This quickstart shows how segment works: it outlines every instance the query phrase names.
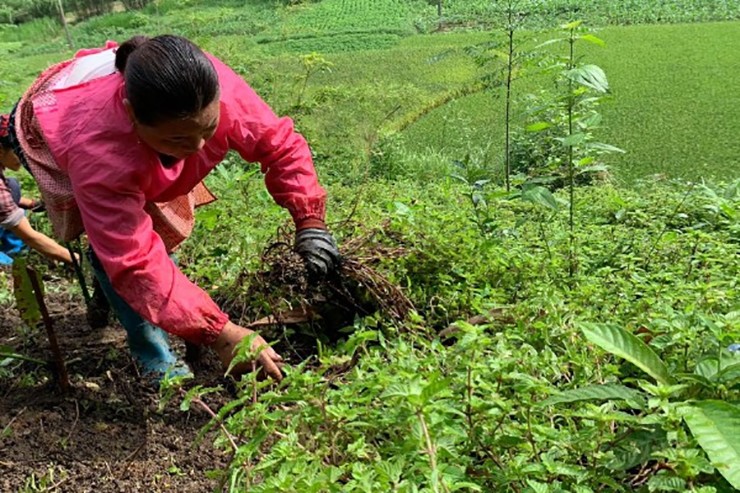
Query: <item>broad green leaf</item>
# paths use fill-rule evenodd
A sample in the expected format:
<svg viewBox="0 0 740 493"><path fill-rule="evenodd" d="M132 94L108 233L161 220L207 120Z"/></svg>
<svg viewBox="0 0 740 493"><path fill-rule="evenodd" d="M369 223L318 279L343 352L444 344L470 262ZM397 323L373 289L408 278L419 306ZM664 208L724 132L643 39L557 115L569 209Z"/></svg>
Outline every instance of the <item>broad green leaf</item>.
<svg viewBox="0 0 740 493"><path fill-rule="evenodd" d="M662 360L654 353L652 349L634 335L614 325L590 323L582 323L581 329L587 339L608 352L625 359L640 368L660 383L667 385L673 383L668 371Z"/></svg>
<svg viewBox="0 0 740 493"><path fill-rule="evenodd" d="M580 39L599 46L604 47L606 44L603 40L592 34L586 34L579 36L579 40Z"/></svg>
<svg viewBox="0 0 740 493"><path fill-rule="evenodd" d="M711 357L703 360L698 363L694 369L694 373L703 377L710 380L721 370L720 364L717 358Z"/></svg>
<svg viewBox="0 0 740 493"><path fill-rule="evenodd" d="M365 331L358 331L353 334L345 344L345 351L350 355L354 355L357 348L362 347L366 342L378 340L378 331L372 330L367 330Z"/></svg>
<svg viewBox="0 0 740 493"><path fill-rule="evenodd" d="M556 211L559 209L559 204L551 192L547 188L540 186L533 186L522 191L521 199L547 208Z"/></svg>
<svg viewBox="0 0 740 493"><path fill-rule="evenodd" d="M577 20L560 26L564 30L565 30L569 31L577 28L584 22L581 20Z"/></svg>
<svg viewBox="0 0 740 493"><path fill-rule="evenodd" d="M419 396L422 390L418 381L413 381L409 383L396 383L392 384L381 394L381 398L402 397L407 398L410 396Z"/></svg>
<svg viewBox="0 0 740 493"><path fill-rule="evenodd" d="M584 142L586 138L586 134L582 133L575 133L566 137L557 139L561 141L564 146L576 146Z"/></svg>
<svg viewBox="0 0 740 493"><path fill-rule="evenodd" d="M573 492L576 493L594 493L593 489L585 485L573 485Z"/></svg>
<svg viewBox="0 0 740 493"><path fill-rule="evenodd" d="M580 119L579 126L582 128L593 128L599 126L603 120L603 116L599 113L594 113L584 118ZM600 98L583 98L580 103L585 105L591 102L597 103Z"/></svg>
<svg viewBox="0 0 740 493"><path fill-rule="evenodd" d="M608 171L608 167L604 164L598 163L591 165L577 168L577 174L594 173L600 172L604 172Z"/></svg>
<svg viewBox="0 0 740 493"><path fill-rule="evenodd" d="M539 482L528 478L527 483L532 489L535 493L547 493L551 490L548 484Z"/></svg>
<svg viewBox="0 0 740 493"><path fill-rule="evenodd" d="M650 460L654 451L662 449L666 444L666 432L658 428L653 429L638 429L629 433L625 441L618 447L613 458L607 462L607 467L620 471L625 471Z"/></svg>
<svg viewBox="0 0 740 493"><path fill-rule="evenodd" d="M740 370L740 358L734 358L731 356L723 356L722 358L710 357L704 359L697 364L694 370L694 373L712 381L727 381L727 379L734 379Z"/></svg>
<svg viewBox="0 0 740 493"><path fill-rule="evenodd" d="M684 414L684 419L692 433L709 458L712 464L733 487L740 489L740 408L723 401L700 401L689 407Z"/></svg>
<svg viewBox="0 0 740 493"><path fill-rule="evenodd" d="M662 472L651 477L648 482L649 491L686 491L686 481L682 478L670 475Z"/></svg>
<svg viewBox="0 0 740 493"><path fill-rule="evenodd" d="M566 74L570 79L577 83L603 93L609 92L609 86L608 81L604 72L601 68L595 65L584 65L568 71Z"/></svg>
<svg viewBox="0 0 740 493"><path fill-rule="evenodd" d="M26 269L26 260L22 257L16 257L13 263L12 272L15 302L21 318L28 326L32 328L37 326L41 320L42 316L34 292L29 275ZM43 285L39 279L39 283L43 289Z"/></svg>
<svg viewBox="0 0 740 493"><path fill-rule="evenodd" d="M677 381L688 383L697 383L709 389L714 389L714 384L709 379L703 376L698 374L688 373L678 372L680 373L674 373L674 377L675 377Z"/></svg>
<svg viewBox="0 0 740 493"><path fill-rule="evenodd" d="M591 385L565 391L556 394L539 403L539 406L545 406L587 400L621 400L632 401L641 404L644 400L640 392L622 385L609 384L603 385Z"/></svg>
<svg viewBox="0 0 740 493"><path fill-rule="evenodd" d="M439 393L449 388L450 386L450 380L436 376L422 389L420 395L424 404L428 403L434 399Z"/></svg>
<svg viewBox="0 0 740 493"><path fill-rule="evenodd" d="M548 122L541 121L526 126L526 131L529 132L538 132L552 127L552 124Z"/></svg>
<svg viewBox="0 0 740 493"><path fill-rule="evenodd" d="M714 376L714 380L718 382L722 383L726 385L730 384L740 379L740 362L726 367L722 369L719 373Z"/></svg>
<svg viewBox="0 0 740 493"><path fill-rule="evenodd" d="M564 42L568 41L568 38L554 38L556 39L551 39L540 44L535 47L535 51L536 50L541 48L555 43Z"/></svg>

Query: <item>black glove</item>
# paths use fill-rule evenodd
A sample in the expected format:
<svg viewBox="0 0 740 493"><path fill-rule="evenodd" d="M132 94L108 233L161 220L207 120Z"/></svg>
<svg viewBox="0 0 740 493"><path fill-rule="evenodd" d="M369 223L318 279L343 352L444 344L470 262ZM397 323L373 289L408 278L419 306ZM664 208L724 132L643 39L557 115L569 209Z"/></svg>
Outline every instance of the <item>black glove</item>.
<svg viewBox="0 0 740 493"><path fill-rule="evenodd" d="M296 232L295 243L295 250L304 260L309 275L315 277L323 277L335 271L339 266L341 259L339 251L333 237L330 232L324 229L314 228L307 228Z"/></svg>

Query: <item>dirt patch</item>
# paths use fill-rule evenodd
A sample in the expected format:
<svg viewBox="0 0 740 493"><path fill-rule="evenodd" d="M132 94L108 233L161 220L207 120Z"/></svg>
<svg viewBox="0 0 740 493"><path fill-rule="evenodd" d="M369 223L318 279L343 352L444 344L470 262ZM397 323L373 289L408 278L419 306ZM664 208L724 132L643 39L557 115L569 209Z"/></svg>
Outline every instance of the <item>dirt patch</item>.
<svg viewBox="0 0 740 493"><path fill-rule="evenodd" d="M15 363L0 370L0 492L22 491L35 484L39 491L100 492L151 492L164 491L195 492L214 491L219 482L206 476L207 472L224 466L227 458L212 447L211 434L199 444L195 443L197 432L210 420L204 412L195 408L187 413L180 411L175 401L162 412L158 412L158 393L138 377L127 348L124 330L118 324L92 331L87 325L82 300L63 293L47 295L47 301L68 369L73 388L69 395L61 395L49 371L33 363ZM13 307L3 307L0 322L0 345L8 345L24 355L44 360L49 359L48 342L43 329L31 332L25 330ZM220 365L211 353L207 352L195 366L196 384L221 385ZM217 408L230 398L225 393L203 397L210 406Z"/></svg>

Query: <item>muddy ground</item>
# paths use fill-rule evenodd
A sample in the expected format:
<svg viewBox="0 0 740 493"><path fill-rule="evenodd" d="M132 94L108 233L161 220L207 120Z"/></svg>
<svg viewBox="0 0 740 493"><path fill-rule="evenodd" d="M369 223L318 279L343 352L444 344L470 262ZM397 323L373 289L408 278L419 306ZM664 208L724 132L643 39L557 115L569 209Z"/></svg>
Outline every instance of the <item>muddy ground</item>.
<svg viewBox="0 0 740 493"><path fill-rule="evenodd" d="M47 295L50 312L68 368L73 389L68 395L62 395L48 371L33 363L15 363L0 369L0 492L37 491L70 492L208 492L218 488L218 481L207 476L208 472L225 466L226 456L212 447L212 434L206 436L202 443L195 443L196 434L210 420L203 410L194 409L186 413L179 410L179 402L172 402L162 413L158 412L158 393L139 377L127 350L124 330L116 324L94 331L87 326L83 299L65 293ZM0 346L6 345L25 355L44 360L49 359L48 340L43 328L29 333L23 326L14 307L3 306L0 321ZM213 355L207 352L195 366L196 382L205 385L222 384L219 364ZM223 393L204 397L204 401L216 409L230 398Z"/></svg>

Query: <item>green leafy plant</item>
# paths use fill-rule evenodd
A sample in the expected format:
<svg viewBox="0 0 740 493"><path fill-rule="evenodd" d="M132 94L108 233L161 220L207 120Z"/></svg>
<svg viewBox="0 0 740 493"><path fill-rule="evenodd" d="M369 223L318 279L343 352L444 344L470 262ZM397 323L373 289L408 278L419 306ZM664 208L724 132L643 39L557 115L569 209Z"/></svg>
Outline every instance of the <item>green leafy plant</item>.
<svg viewBox="0 0 740 493"><path fill-rule="evenodd" d="M731 485L740 488L740 465L737 435L740 430L740 408L728 402L711 399L726 394L727 389L740 387L740 359L723 350L718 350L717 356L702 360L691 374L676 373L672 376L667 366L651 348L634 335L614 325L602 324L581 324L581 329L587 340L605 350L630 362L655 379L658 385L638 381L642 390L611 384L585 387L559 393L545 400L542 405L554 405L585 400L623 400L646 413L637 422L649 426L660 425L666 433L665 438L651 446L652 454L646 457L665 457L672 472L669 479L667 475L653 476L652 489L660 482L662 490L680 490L695 480L698 473L707 472L707 468L701 465L702 458L686 453L698 444L707 455L710 461ZM687 436L680 424L681 420L686 423L694 438ZM705 395L710 399L701 399Z"/></svg>
<svg viewBox="0 0 740 493"><path fill-rule="evenodd" d="M713 464L734 488L740 489L740 445L737 439L740 428L740 409L737 405L733 405L723 401L706 400L697 402L684 411L684 419L692 433Z"/></svg>
<svg viewBox="0 0 740 493"><path fill-rule="evenodd" d="M577 169L592 165L595 160L594 152L624 152L613 146L592 141L591 128L600 121L600 117L592 108L601 98L593 94L605 94L610 90L604 71L596 65L584 64L576 57L575 46L577 42L584 41L603 47L604 41L589 32L583 30L581 21L574 21L561 27L567 36L546 41L542 46L565 42L568 48L567 54L558 58L554 66L558 73L558 81L563 90L556 100L562 105L565 118L565 136L555 138L563 145L565 151L563 162L566 171L569 196L569 228L570 234L569 255L569 271L571 278L575 274L577 265L577 255L574 232L575 226L575 192ZM529 130L540 131L550 127L550 122L544 121L527 126ZM585 104L586 108L580 108Z"/></svg>
<svg viewBox="0 0 740 493"><path fill-rule="evenodd" d="M296 97L294 108L299 109L304 106L304 99L307 86L311 77L320 72L331 72L333 64L320 54L314 52L300 57L301 63L303 70L302 76L298 82L300 88Z"/></svg>

